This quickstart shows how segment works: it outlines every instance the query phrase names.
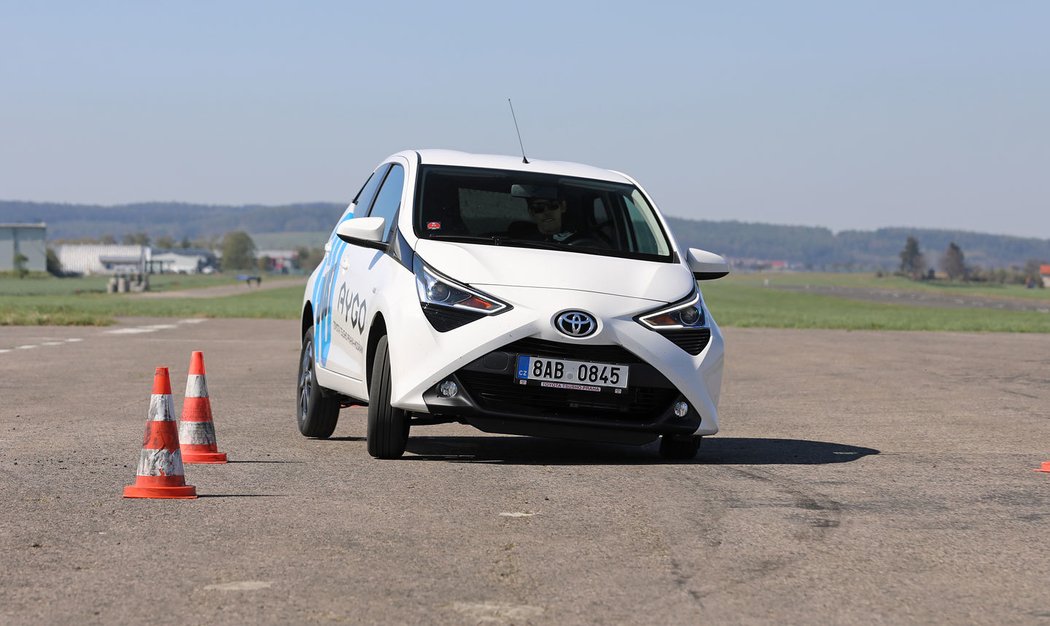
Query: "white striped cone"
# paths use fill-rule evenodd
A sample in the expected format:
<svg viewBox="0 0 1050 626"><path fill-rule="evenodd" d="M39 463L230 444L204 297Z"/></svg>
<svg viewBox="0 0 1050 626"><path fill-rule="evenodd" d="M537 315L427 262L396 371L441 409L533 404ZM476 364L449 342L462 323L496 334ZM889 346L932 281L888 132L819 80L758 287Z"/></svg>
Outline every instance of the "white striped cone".
<svg viewBox="0 0 1050 626"><path fill-rule="evenodd" d="M207 386L202 352L196 351L191 354L190 370L188 374L182 416L179 426L179 438L184 460L187 464L200 463L227 463L227 455L218 451Z"/></svg>
<svg viewBox="0 0 1050 626"><path fill-rule="evenodd" d="M195 487L186 485L183 462L175 422L175 414L167 368L156 368L143 444L138 465L135 484L124 488L124 498L174 498L185 499L197 497Z"/></svg>

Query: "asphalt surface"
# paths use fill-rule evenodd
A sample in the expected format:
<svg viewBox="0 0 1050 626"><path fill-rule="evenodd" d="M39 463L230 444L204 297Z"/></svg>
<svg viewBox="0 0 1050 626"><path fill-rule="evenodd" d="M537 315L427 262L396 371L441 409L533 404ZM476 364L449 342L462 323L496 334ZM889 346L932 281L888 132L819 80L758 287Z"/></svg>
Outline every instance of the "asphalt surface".
<svg viewBox="0 0 1050 626"><path fill-rule="evenodd" d="M297 322L218 320L124 320L116 329L0 328L0 624L173 622L190 624L291 623L605 624L610 623L1050 623L1050 475L1032 471L1050 456L1050 336L729 329L721 434L706 440L695 462L664 462L655 450L488 435L457 425L417 428L405 459L379 462L366 456L362 411L344 411L333 440L305 440L294 427ZM203 497L193 501L123 500L122 488L133 482L155 365L171 367L178 410L191 350L204 350L219 446L235 462L222 466L187 466L187 478Z"/></svg>

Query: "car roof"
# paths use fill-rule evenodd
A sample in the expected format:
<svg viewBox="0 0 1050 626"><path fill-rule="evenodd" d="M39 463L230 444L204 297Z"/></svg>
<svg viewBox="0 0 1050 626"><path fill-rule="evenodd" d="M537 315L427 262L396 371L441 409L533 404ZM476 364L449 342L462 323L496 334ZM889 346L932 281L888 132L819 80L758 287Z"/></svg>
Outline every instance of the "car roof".
<svg viewBox="0 0 1050 626"><path fill-rule="evenodd" d="M633 184L631 180L618 172L578 163L532 159L525 164L521 156L478 154L442 149L422 149L400 153L408 158L418 156L420 164L426 164L495 169L560 175L622 183Z"/></svg>

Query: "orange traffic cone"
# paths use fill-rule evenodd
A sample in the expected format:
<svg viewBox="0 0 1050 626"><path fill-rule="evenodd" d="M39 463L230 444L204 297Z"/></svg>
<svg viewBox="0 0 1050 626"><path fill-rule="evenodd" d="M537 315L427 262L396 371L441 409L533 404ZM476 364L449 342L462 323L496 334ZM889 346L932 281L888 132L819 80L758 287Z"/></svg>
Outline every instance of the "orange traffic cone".
<svg viewBox="0 0 1050 626"><path fill-rule="evenodd" d="M192 499L197 497L195 487L185 484L184 470L177 432L168 369L158 366L155 375L143 445L140 456L135 485L124 487L123 498L165 498Z"/></svg>
<svg viewBox="0 0 1050 626"><path fill-rule="evenodd" d="M191 361L186 388L182 415L179 427L179 437L184 462L191 464L218 464L227 463L227 455L218 451L205 375L205 371L202 352L194 351L191 356Z"/></svg>
<svg viewBox="0 0 1050 626"><path fill-rule="evenodd" d="M1040 468L1035 470L1035 471L1039 472L1050 473L1050 461L1046 461L1042 463Z"/></svg>

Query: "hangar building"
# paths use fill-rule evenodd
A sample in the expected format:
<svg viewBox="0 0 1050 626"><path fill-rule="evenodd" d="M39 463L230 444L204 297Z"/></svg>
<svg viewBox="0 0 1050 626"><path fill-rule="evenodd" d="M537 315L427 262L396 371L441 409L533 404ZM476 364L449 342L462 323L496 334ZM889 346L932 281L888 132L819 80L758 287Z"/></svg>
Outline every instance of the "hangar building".
<svg viewBox="0 0 1050 626"><path fill-rule="evenodd" d="M15 256L20 254L26 257L25 268L34 272L46 272L46 224L42 223L30 224L20 223L0 223L0 272L10 272L15 270Z"/></svg>
<svg viewBox="0 0 1050 626"><path fill-rule="evenodd" d="M56 253L64 272L85 275L145 274L147 270L151 255L151 250L148 246L130 245L67 244L57 248Z"/></svg>

